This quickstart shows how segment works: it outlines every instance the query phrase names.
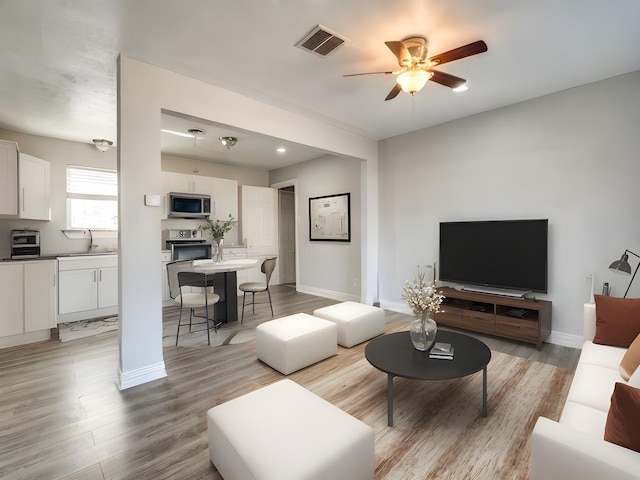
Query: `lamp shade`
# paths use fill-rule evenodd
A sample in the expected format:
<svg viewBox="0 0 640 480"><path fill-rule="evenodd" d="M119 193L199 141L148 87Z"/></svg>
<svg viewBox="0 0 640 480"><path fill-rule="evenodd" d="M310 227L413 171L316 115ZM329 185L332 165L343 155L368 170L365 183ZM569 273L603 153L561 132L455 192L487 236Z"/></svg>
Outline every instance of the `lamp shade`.
<svg viewBox="0 0 640 480"><path fill-rule="evenodd" d="M399 74L396 80L397 82L405 93L413 94L419 91L424 87L426 83L431 77L433 73L420 70L410 70Z"/></svg>
<svg viewBox="0 0 640 480"><path fill-rule="evenodd" d="M628 254L624 253L620 260L616 260L610 264L609 268L612 272L621 274L630 275L632 270L630 265L628 262Z"/></svg>

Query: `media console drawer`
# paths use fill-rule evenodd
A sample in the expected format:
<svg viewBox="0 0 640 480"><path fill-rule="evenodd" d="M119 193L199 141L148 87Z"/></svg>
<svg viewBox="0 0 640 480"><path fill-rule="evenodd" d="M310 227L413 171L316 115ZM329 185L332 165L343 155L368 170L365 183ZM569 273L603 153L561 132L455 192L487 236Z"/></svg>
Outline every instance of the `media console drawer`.
<svg viewBox="0 0 640 480"><path fill-rule="evenodd" d="M535 341L538 337L538 324L536 321L526 320L497 315L495 319L495 333L527 341Z"/></svg>
<svg viewBox="0 0 640 480"><path fill-rule="evenodd" d="M486 313L470 310L463 310L462 323L464 327L479 331L490 333L494 332L495 317L493 313Z"/></svg>
<svg viewBox="0 0 640 480"><path fill-rule="evenodd" d="M441 323L446 325L462 327L463 322L462 321L463 310L461 308L446 306L441 311L436 314L434 319L437 323Z"/></svg>

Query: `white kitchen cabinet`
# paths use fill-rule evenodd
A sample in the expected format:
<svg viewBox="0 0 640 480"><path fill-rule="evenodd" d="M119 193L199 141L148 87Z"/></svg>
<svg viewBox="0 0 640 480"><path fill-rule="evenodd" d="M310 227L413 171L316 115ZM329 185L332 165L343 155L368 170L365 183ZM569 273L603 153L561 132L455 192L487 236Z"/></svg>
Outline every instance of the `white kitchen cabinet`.
<svg viewBox="0 0 640 480"><path fill-rule="evenodd" d="M57 323L73 321L110 315L117 313L118 300L118 255L97 255L93 256L63 257L59 259L58 314Z"/></svg>
<svg viewBox="0 0 640 480"><path fill-rule="evenodd" d="M212 178L213 183L212 206L212 217L224 221L231 215L237 220L238 218L238 186L237 181L233 180L217 178ZM225 235L224 241L226 245L235 245L240 243L238 240L238 227L234 228Z"/></svg>
<svg viewBox="0 0 640 480"><path fill-rule="evenodd" d="M207 194L211 194L213 187L212 177L196 175L185 174L170 172L168 178L168 184L169 192L190 193Z"/></svg>
<svg viewBox="0 0 640 480"><path fill-rule="evenodd" d="M170 292L168 282L167 264L171 261L171 252L162 251L161 254L161 264L160 264L162 279L162 300L163 306L166 306L174 304L170 296Z"/></svg>
<svg viewBox="0 0 640 480"><path fill-rule="evenodd" d="M31 332L57 327L56 318L56 291L57 286L56 277L56 261L32 261L24 263L24 332Z"/></svg>
<svg viewBox="0 0 640 480"><path fill-rule="evenodd" d="M0 317L0 337L16 335L20 334L24 332L24 268L22 263L16 263L13 262L0 265L0 304L2 307L2 314Z"/></svg>
<svg viewBox="0 0 640 480"><path fill-rule="evenodd" d="M0 215L13 216L17 216L18 212L18 183L17 179L18 171L18 145L14 142L0 140Z"/></svg>
<svg viewBox="0 0 640 480"><path fill-rule="evenodd" d="M98 280L98 308L117 307L119 299L118 296L118 266L113 267L105 267L97 270Z"/></svg>
<svg viewBox="0 0 640 480"><path fill-rule="evenodd" d="M49 162L30 155L18 152L18 145L14 142L0 141L0 216L34 220L51 220L50 196L50 166Z"/></svg>
<svg viewBox="0 0 640 480"><path fill-rule="evenodd" d="M50 166L49 162L20 152L19 157L19 204L20 206L19 217L25 219L42 220L51 221L50 191Z"/></svg>
<svg viewBox="0 0 640 480"><path fill-rule="evenodd" d="M50 330L56 326L56 260L43 261L37 260L28 261L10 262L0 264L0 304L2 308L2 314L0 318L0 348L50 339Z"/></svg>
<svg viewBox="0 0 640 480"><path fill-rule="evenodd" d="M80 269L66 271L60 270L59 274L58 311L59 315L83 311L92 310L97 308L97 282L96 277L97 273L96 269Z"/></svg>

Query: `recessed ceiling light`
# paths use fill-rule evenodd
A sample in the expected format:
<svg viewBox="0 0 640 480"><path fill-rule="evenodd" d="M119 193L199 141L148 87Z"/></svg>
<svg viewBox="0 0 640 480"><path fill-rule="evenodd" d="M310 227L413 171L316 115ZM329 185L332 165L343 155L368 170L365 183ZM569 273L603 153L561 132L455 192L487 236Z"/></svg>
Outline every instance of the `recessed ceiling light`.
<svg viewBox="0 0 640 480"><path fill-rule="evenodd" d="M286 148L284 147L279 147L275 150L279 153L284 153L286 152Z"/></svg>
<svg viewBox="0 0 640 480"><path fill-rule="evenodd" d="M468 88L466 84L464 84L460 86L452 89L455 92L460 93L458 92L463 92L468 90Z"/></svg>

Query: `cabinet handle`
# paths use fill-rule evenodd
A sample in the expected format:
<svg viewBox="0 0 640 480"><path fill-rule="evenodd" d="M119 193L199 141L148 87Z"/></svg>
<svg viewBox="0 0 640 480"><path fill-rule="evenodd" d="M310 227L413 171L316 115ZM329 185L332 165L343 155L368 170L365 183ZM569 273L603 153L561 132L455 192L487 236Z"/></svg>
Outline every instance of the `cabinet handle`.
<svg viewBox="0 0 640 480"><path fill-rule="evenodd" d="M102 279L102 270L99 270L99 280L101 283Z"/></svg>
<svg viewBox="0 0 640 480"><path fill-rule="evenodd" d="M25 207L25 189L23 186L22 191L22 210L24 213Z"/></svg>
<svg viewBox="0 0 640 480"><path fill-rule="evenodd" d="M97 279L97 273L94 269L93 276L93 282L96 283Z"/></svg>
<svg viewBox="0 0 640 480"><path fill-rule="evenodd" d="M56 275L54 272L53 277L53 285L51 286L55 287L56 285Z"/></svg>

